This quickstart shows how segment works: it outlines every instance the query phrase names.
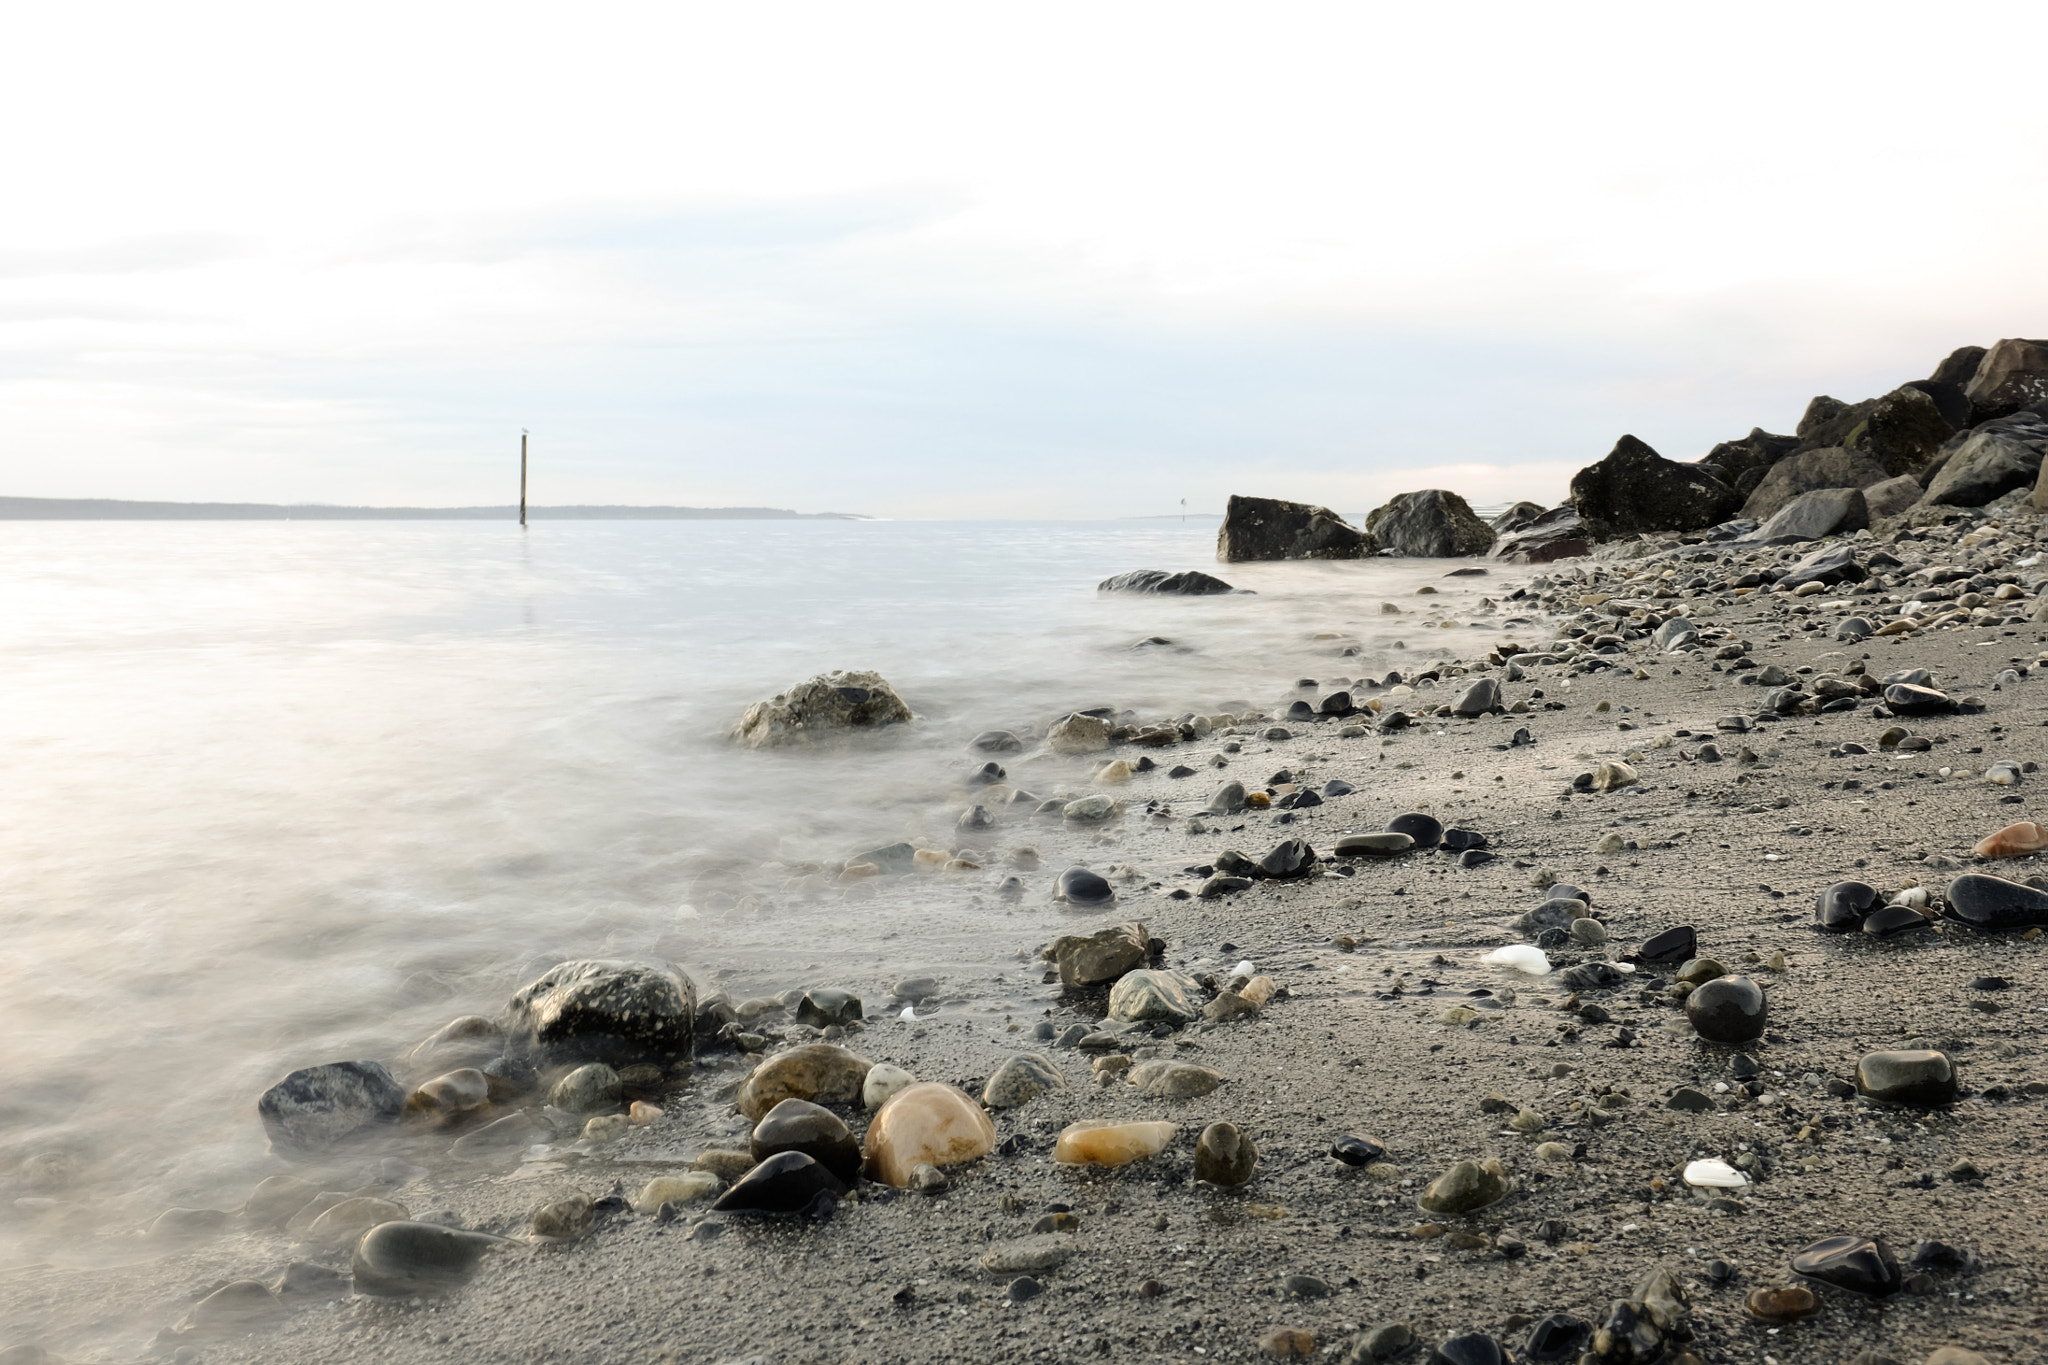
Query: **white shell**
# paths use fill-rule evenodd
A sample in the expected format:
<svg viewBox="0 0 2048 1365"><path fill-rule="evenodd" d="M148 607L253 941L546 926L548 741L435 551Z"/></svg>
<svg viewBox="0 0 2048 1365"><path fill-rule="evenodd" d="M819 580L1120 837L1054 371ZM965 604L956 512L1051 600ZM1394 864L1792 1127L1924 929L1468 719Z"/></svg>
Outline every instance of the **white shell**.
<svg viewBox="0 0 2048 1365"><path fill-rule="evenodd" d="M1482 963L1512 968L1533 975L1546 975L1550 970L1550 965L1544 951L1532 945L1520 944L1499 948L1481 958Z"/></svg>
<svg viewBox="0 0 2048 1365"><path fill-rule="evenodd" d="M1716 1160L1696 1160L1685 1166L1683 1178L1687 1184L1699 1187L1735 1189L1745 1187L1749 1182L1744 1174L1726 1163Z"/></svg>

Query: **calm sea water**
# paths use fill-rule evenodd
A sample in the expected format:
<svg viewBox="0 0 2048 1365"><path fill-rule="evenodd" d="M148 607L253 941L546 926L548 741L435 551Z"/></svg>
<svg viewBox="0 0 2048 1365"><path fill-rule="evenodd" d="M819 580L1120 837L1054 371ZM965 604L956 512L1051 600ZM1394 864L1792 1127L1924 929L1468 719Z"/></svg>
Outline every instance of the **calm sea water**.
<svg viewBox="0 0 2048 1365"><path fill-rule="evenodd" d="M881 964L902 924L879 910L851 917L834 898L782 894L793 865L904 837L952 841L948 789L970 765L964 741L983 728L1028 728L1079 706L1114 705L1156 714L1285 701L1296 679L1383 671L1396 625L1378 605L1444 573L1441 561L1233 566L1226 576L1259 595L1190 600L1097 596L1096 581L1129 568L1213 568L1214 523L539 522L530 530L485 523L0 523L0 1081L0 1184L32 1153L70 1153L82 1187L137 1220L171 1202L231 1204L266 1167L253 1099L289 1068L344 1057L393 1057L456 1013L493 1012L522 981L559 957L658 951L705 977L772 990L818 980L843 963ZM828 668L876 668L897 686L921 720L841 751L745 753L724 738L745 705ZM954 951L972 953L972 922L961 922ZM1323 634L1365 643L1354 660Z"/></svg>

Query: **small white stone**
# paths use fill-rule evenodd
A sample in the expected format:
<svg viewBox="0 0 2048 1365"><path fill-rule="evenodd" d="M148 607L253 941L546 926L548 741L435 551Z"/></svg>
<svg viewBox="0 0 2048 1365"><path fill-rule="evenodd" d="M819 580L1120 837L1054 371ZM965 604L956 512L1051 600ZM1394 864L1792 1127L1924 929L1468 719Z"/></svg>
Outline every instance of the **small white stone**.
<svg viewBox="0 0 2048 1365"><path fill-rule="evenodd" d="M1749 1183L1747 1177L1730 1165L1717 1160L1695 1160L1686 1166L1682 1176L1686 1183L1695 1187L1736 1189L1744 1187Z"/></svg>

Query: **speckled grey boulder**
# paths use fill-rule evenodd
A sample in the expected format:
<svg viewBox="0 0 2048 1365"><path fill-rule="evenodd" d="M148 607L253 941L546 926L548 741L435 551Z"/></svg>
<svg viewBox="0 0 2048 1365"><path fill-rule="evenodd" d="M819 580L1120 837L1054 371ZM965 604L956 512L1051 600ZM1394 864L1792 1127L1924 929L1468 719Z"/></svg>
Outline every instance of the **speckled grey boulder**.
<svg viewBox="0 0 2048 1365"><path fill-rule="evenodd" d="M615 960L578 960L557 965L514 996L508 1007L508 1031L516 1044L558 1063L603 1062L615 1067L644 1063L666 1065L692 1057L696 990L688 976L667 963Z"/></svg>

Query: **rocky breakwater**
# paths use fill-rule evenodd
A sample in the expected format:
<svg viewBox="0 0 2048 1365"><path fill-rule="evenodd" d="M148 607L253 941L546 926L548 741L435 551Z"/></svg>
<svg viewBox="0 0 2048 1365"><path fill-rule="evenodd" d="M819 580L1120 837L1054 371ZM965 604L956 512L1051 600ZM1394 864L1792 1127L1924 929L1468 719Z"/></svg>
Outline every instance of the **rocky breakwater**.
<svg viewBox="0 0 2048 1365"><path fill-rule="evenodd" d="M1217 544L1217 560L1224 562L1368 558L1379 549L1373 538L1325 507L1276 499L1233 495L1229 500Z"/></svg>

